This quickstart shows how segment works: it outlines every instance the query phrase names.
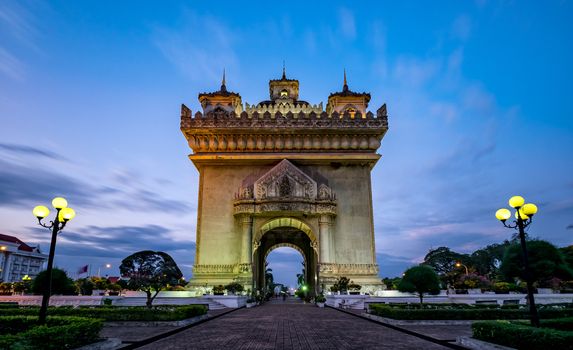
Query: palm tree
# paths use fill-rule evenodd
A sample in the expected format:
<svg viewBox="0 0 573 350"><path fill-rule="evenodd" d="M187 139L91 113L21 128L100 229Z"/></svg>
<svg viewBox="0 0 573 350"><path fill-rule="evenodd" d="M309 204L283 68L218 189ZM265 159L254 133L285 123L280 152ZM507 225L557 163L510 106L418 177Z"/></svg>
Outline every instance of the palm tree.
<svg viewBox="0 0 573 350"><path fill-rule="evenodd" d="M301 286L305 283L305 265L304 260L302 263L301 261L302 267L302 271L301 273L296 275L297 277L297 283L300 287Z"/></svg>

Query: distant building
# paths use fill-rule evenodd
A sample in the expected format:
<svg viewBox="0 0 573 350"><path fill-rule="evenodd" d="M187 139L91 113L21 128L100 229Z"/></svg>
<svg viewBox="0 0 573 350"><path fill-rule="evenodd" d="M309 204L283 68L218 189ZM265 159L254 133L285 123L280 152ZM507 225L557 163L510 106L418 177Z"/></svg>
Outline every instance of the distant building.
<svg viewBox="0 0 573 350"><path fill-rule="evenodd" d="M44 264L48 258L47 254L41 254L39 247L32 247L13 236L0 234L0 282L15 282L22 281L22 278L27 275L31 278L35 278L44 268Z"/></svg>

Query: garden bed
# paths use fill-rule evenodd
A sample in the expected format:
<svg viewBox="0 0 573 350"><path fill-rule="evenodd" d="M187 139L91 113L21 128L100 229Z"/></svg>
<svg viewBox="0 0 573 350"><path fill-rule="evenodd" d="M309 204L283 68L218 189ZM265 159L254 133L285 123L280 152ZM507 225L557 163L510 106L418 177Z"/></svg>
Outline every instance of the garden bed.
<svg viewBox="0 0 573 350"><path fill-rule="evenodd" d="M424 306L400 306L392 306L384 304L369 304L369 311L371 314L392 319L405 320L492 320L501 319L506 320L529 319L529 311L527 307L517 308L515 306L507 307L502 307L487 305L463 305L466 307L461 307L457 304L449 304L449 306L436 306L440 304ZM573 317L573 308L551 307L538 307L539 317L547 319L554 318Z"/></svg>
<svg viewBox="0 0 573 350"><path fill-rule="evenodd" d="M38 325L38 316L0 316L0 349L44 349L48 350L71 349L99 341L99 334L103 326L102 320L93 318L52 316L47 318L46 325Z"/></svg>
<svg viewBox="0 0 573 350"><path fill-rule="evenodd" d="M565 328L570 330L573 325L573 319L567 317L566 319L550 320L541 320L541 328L536 328L522 322L498 321L484 321L474 322L472 326L473 338L501 345L519 349L540 350L554 349L565 350L573 350L573 331L561 330Z"/></svg>
<svg viewBox="0 0 573 350"><path fill-rule="evenodd" d="M53 316L74 316L101 319L105 321L175 321L187 319L206 314L209 309L204 305L187 305L185 306L158 306L150 309L146 307L112 307L108 306L80 307L75 308L69 307L50 307L48 310L48 315ZM20 315L35 316L39 314L39 308L35 307L23 307L19 308L12 308L0 309L0 316L16 316Z"/></svg>

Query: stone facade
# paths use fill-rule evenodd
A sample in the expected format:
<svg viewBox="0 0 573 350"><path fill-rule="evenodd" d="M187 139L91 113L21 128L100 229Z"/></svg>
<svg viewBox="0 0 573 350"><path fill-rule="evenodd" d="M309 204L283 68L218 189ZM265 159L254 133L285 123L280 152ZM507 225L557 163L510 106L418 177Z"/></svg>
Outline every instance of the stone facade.
<svg viewBox="0 0 573 350"><path fill-rule="evenodd" d="M326 112L322 110L322 104L312 106L307 102L298 100L298 80L287 79L284 70L282 78L269 82L270 99L237 113L241 106L217 106L222 95L233 94L233 98L241 98L237 94L227 92L224 82L219 92L200 95L203 112L192 113L184 104L181 110L181 129L193 151L189 157L200 173L197 231L197 250L191 285L204 287L238 281L248 288L263 288L264 260L269 252L279 246L293 246L302 253L307 265L307 282L315 289L329 288L339 276L345 276L364 287L365 291L382 287L375 256L370 172L380 157L376 152L388 128L386 106L380 107L375 114L366 110L371 95L349 91L346 80L342 92L331 94Z"/></svg>

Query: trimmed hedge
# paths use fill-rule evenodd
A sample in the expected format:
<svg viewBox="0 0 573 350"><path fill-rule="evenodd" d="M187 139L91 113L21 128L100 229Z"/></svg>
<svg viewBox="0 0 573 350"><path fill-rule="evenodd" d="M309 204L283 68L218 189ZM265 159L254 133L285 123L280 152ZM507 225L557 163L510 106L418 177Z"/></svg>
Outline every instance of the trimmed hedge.
<svg viewBox="0 0 573 350"><path fill-rule="evenodd" d="M383 304L370 304L370 313L384 317L403 320L473 320L518 319L529 319L529 312L527 308L517 309L487 308L480 308L440 309L439 308L433 309L412 309L396 308ZM573 309L541 308L538 310L540 318L554 318L573 317Z"/></svg>
<svg viewBox="0 0 573 350"><path fill-rule="evenodd" d="M540 326L544 328L548 328L565 331L569 331L573 332L573 317L566 318L550 319L541 320ZM529 325L529 321L513 321L513 323L524 325Z"/></svg>
<svg viewBox="0 0 573 350"><path fill-rule="evenodd" d="M537 328L507 321L481 321L472 323L473 338L497 344L511 347L519 349L538 350L556 349L565 350L573 350L573 332L564 331L547 328Z"/></svg>
<svg viewBox="0 0 573 350"><path fill-rule="evenodd" d="M203 305L188 305L184 306L179 306L167 307L163 306L155 307L150 309L146 307L108 307L104 306L75 308L67 307L51 307L48 311L48 315L53 316L72 316L92 318L97 318L106 321L164 321L181 320L206 314L208 308ZM25 315L34 316L39 313L39 308L21 308L19 309L8 309L0 310L0 315L7 316Z"/></svg>
<svg viewBox="0 0 573 350"><path fill-rule="evenodd" d="M103 326L102 320L77 317L48 317L46 325L37 326L38 318L30 316L0 316L0 349L14 350L33 349L44 349L48 350L67 349L72 349L95 342L99 340L99 334Z"/></svg>

